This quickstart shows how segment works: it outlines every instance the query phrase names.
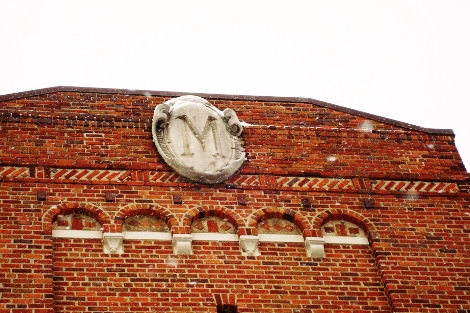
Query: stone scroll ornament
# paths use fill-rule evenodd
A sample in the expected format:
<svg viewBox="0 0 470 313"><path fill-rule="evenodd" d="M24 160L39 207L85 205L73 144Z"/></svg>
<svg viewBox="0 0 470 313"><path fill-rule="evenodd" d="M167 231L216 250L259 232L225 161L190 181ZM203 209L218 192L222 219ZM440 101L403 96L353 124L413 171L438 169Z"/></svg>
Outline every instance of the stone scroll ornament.
<svg viewBox="0 0 470 313"><path fill-rule="evenodd" d="M233 175L241 166L245 159L245 153L243 147L243 141L240 137L243 127L233 110L228 108L222 112L204 99L196 96L187 95L175 98L158 105L155 109L152 124L152 136L158 151L167 164L182 176L194 182L211 184L223 182Z"/></svg>

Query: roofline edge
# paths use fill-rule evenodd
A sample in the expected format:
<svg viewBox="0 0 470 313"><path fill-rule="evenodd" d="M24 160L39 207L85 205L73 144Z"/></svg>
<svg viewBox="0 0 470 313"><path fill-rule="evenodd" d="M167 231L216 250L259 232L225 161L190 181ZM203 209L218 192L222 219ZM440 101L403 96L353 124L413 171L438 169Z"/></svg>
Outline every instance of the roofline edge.
<svg viewBox="0 0 470 313"><path fill-rule="evenodd" d="M294 97L257 96L245 95L214 94L185 92L140 90L108 88L88 87L60 86L51 87L2 95L0 95L0 101L7 101L58 92L91 92L113 94L111 93L124 94L175 97L185 95L194 95L210 99L233 100L258 101L286 102L303 103L307 103L358 116L412 130L423 132L430 134L449 135L455 136L453 129L444 129L426 128L384 117L361 111L310 98Z"/></svg>

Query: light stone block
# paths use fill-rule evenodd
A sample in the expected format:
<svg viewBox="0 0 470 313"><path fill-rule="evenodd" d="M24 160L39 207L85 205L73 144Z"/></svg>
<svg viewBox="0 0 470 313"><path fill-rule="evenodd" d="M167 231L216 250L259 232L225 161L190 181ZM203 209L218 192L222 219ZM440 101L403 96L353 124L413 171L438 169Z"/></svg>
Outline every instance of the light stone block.
<svg viewBox="0 0 470 313"><path fill-rule="evenodd" d="M154 142L160 154L167 164L181 175L194 182L210 184L223 182L232 176L241 166L246 158L243 146L243 141L240 136L243 128L235 113L232 109L226 109L222 112L204 99L196 96L182 96L168 101L155 107L152 125L152 133Z"/></svg>
<svg viewBox="0 0 470 313"><path fill-rule="evenodd" d="M188 255L192 254L192 235L190 234L174 234L172 240L172 242L174 254L179 255Z"/></svg>
<svg viewBox="0 0 470 313"><path fill-rule="evenodd" d="M258 250L259 240L259 236L246 235L242 235L239 239L239 244L241 249L242 255L249 256L256 256L260 255L259 248Z"/></svg>
<svg viewBox="0 0 470 313"><path fill-rule="evenodd" d="M123 244L123 234L121 233L104 233L103 236L104 252L110 254L120 254L124 253Z"/></svg>
<svg viewBox="0 0 470 313"><path fill-rule="evenodd" d="M307 255L308 256L314 258L323 258L325 255L325 248L324 250L325 239L321 237L306 237L305 240L305 244Z"/></svg>

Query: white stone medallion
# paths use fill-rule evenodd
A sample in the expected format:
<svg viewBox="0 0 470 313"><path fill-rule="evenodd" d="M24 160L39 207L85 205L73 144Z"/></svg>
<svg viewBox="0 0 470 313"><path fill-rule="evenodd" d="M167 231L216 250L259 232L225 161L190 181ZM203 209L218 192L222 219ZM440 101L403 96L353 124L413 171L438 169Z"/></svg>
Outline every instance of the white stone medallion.
<svg viewBox="0 0 470 313"><path fill-rule="evenodd" d="M245 159L242 139L240 138L243 128L235 113L232 109L226 109L222 112L204 99L196 96L187 95L175 98L158 105L155 109L152 124L152 133L155 144L160 154L167 164L181 175L195 182L211 184L223 182L233 175L241 166Z"/></svg>

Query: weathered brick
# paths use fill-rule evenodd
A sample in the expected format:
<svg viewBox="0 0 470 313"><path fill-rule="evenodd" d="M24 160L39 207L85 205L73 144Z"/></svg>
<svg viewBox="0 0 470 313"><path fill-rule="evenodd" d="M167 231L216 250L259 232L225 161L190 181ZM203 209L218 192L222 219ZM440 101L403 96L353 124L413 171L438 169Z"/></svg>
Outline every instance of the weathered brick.
<svg viewBox="0 0 470 313"><path fill-rule="evenodd" d="M206 185L193 183L179 176L163 161L152 142L151 123L154 108L177 94L59 87L25 94L0 96L0 238L2 303L8 312L202 312L317 312L467 312L470 304L468 267L470 198L468 194L469 178L455 146L453 133L416 127L308 99L204 95L219 109L232 108L246 125L243 134L247 159L237 174L222 184ZM124 254L104 254L102 239L52 238L53 225L64 228L121 232L129 220L141 218L134 228L143 231L158 229L177 234L190 234L192 226L215 233L221 231L256 236L266 228L275 233L299 233L307 237L322 237L322 226L331 221L346 221L345 225L329 224L323 228L327 233L345 236L365 233L371 245L325 244L325 258L309 259L303 242L259 242L259 256L242 256L238 241L192 241L192 255L174 255L171 240L124 240ZM269 225L270 219L283 219L289 223ZM59 216L74 216L70 224Z"/></svg>

